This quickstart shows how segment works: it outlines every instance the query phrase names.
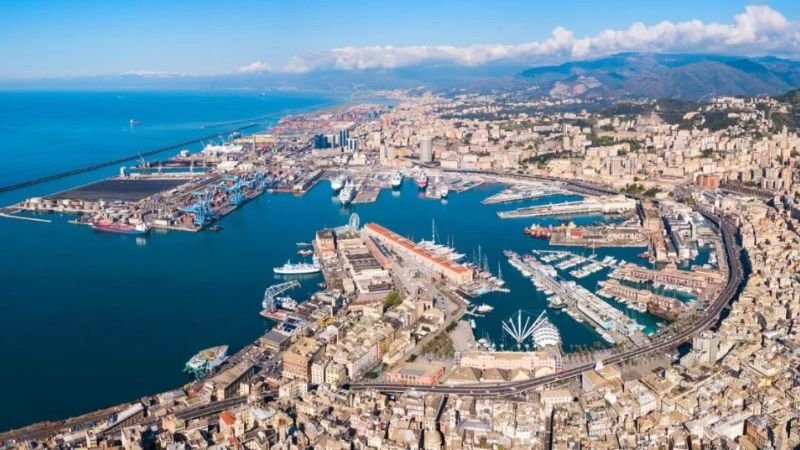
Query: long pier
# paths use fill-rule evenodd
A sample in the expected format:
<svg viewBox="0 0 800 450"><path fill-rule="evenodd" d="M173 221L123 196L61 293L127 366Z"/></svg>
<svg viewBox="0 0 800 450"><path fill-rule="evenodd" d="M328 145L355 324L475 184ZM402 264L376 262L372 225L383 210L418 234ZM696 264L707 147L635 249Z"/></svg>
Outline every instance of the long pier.
<svg viewBox="0 0 800 450"><path fill-rule="evenodd" d="M95 163L69 170L12 184L0 186L0 193L8 192L27 187L71 176L96 170L102 168L154 155L217 137L221 135L233 133L256 127L258 123L253 123L242 126L205 136L139 153L122 157L107 161Z"/></svg>

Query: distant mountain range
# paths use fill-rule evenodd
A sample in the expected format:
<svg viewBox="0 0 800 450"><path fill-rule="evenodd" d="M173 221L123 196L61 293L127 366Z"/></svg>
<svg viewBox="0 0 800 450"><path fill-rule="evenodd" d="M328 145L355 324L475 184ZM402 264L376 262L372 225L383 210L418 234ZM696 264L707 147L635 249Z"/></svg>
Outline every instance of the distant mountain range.
<svg viewBox="0 0 800 450"><path fill-rule="evenodd" d="M348 94L379 89L410 88L430 89L441 93L478 92L521 92L525 95L570 98L671 98L689 100L701 100L716 95L776 95L800 87L800 62L773 57L752 57L686 54L622 53L597 59L531 68L515 63L467 67L450 64L435 64L393 69L351 70L322 70L302 74L276 73L203 75L159 75L135 74L11 81L0 81L0 89L138 89L143 90L162 89L169 90L182 89L205 90L245 89L259 91L310 90Z"/></svg>
<svg viewBox="0 0 800 450"><path fill-rule="evenodd" d="M564 63L560 65L537 67L522 71L521 76L543 88L543 92L557 97L634 97L696 99L716 95L775 95L800 86L800 62L772 57L749 57L714 55L632 53L622 53L599 59Z"/></svg>

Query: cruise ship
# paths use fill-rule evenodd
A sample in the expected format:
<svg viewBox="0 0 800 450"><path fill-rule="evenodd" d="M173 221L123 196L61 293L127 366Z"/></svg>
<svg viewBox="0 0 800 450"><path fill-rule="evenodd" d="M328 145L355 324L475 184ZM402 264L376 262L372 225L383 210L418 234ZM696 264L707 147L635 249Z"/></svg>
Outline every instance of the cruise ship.
<svg viewBox="0 0 800 450"><path fill-rule="evenodd" d="M355 196L355 187L351 182L347 182L339 193L338 198L340 202L344 205L351 203Z"/></svg>
<svg viewBox="0 0 800 450"><path fill-rule="evenodd" d="M110 220L101 219L91 222L92 229L99 231L118 234L133 235L142 235L147 234L149 230L148 226L144 223L137 224L136 226L117 223Z"/></svg>
<svg viewBox="0 0 800 450"><path fill-rule="evenodd" d="M224 362L227 358L228 345L220 345L202 350L194 355L185 365L184 372L188 373L197 378L200 378Z"/></svg>
<svg viewBox="0 0 800 450"><path fill-rule="evenodd" d="M296 275L318 273L321 269L318 261L315 257L312 263L293 263L289 261L282 266L273 268L274 273L280 275Z"/></svg>
<svg viewBox="0 0 800 450"><path fill-rule="evenodd" d="M391 182L392 187L396 189L399 188L402 184L403 180L403 176L401 172L400 171L396 171L393 176Z"/></svg>
<svg viewBox="0 0 800 450"><path fill-rule="evenodd" d="M427 187L428 183L428 179L427 175L423 172L422 172L416 177L415 181L417 185L420 189L424 189Z"/></svg>
<svg viewBox="0 0 800 450"><path fill-rule="evenodd" d="M332 188L334 192L339 192L344 186L347 180L347 177L343 174L341 174L331 180L331 188Z"/></svg>

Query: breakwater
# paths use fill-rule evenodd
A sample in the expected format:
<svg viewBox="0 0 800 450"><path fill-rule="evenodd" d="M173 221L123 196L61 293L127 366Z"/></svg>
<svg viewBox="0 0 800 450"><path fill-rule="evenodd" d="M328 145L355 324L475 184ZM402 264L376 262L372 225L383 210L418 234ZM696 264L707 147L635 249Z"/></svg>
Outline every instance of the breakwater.
<svg viewBox="0 0 800 450"><path fill-rule="evenodd" d="M91 164L72 169L3 186L0 186L0 193L9 192L19 189L79 174L146 157L173 150L224 135L243 131L257 127L257 122L227 130L210 135L200 137L174 144L110 160Z"/></svg>

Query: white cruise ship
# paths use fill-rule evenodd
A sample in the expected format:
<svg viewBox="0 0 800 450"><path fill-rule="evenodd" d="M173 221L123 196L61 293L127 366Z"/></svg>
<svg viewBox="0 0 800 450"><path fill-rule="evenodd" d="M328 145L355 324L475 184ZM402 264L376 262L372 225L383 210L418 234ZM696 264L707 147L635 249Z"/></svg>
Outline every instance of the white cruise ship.
<svg viewBox="0 0 800 450"><path fill-rule="evenodd" d="M338 198L340 202L344 205L351 203L355 196L356 191L355 186L351 183L347 182L339 193Z"/></svg>
<svg viewBox="0 0 800 450"><path fill-rule="evenodd" d="M321 269L318 261L315 257L312 263L293 263L289 261L282 266L273 268L274 274L285 275L296 275L318 273Z"/></svg>

